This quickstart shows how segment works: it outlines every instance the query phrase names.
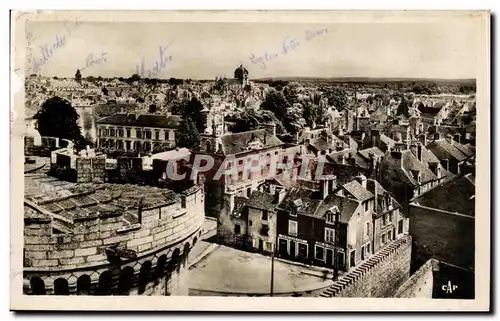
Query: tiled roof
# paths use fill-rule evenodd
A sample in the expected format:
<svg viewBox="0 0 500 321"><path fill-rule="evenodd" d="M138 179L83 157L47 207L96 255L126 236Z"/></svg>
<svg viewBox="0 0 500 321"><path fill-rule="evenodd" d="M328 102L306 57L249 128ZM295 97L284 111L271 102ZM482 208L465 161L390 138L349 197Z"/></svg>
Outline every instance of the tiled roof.
<svg viewBox="0 0 500 321"><path fill-rule="evenodd" d="M261 148L267 148L280 146L284 143L275 136L270 134L264 129L260 129L251 131L236 133L225 134L220 137L223 147L223 151L225 155L232 155L247 151L248 151L248 144L254 141L259 141L264 146Z"/></svg>
<svg viewBox="0 0 500 321"><path fill-rule="evenodd" d="M362 186L358 181L354 180L342 186L342 187L358 201L363 202L370 199L374 197L374 195L369 191Z"/></svg>
<svg viewBox="0 0 500 321"><path fill-rule="evenodd" d="M413 199L413 203L424 206L434 208L445 211L473 216L475 216L475 186L466 176L461 176L442 184Z"/></svg>
<svg viewBox="0 0 500 321"><path fill-rule="evenodd" d="M169 115L139 114L141 115L133 114L119 113L97 120L97 123L101 124L105 124L127 126L145 127L158 128L170 128L174 129L178 127L182 119L181 116L175 115Z"/></svg>

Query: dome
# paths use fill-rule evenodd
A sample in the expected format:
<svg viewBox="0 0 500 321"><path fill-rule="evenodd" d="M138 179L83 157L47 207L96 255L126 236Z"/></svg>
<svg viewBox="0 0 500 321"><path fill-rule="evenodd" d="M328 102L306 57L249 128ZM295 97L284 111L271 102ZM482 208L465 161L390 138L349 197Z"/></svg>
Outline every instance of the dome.
<svg viewBox="0 0 500 321"><path fill-rule="evenodd" d="M239 67L235 69L234 74L234 78L239 79L241 80L247 76L248 76L248 70L246 69L241 65Z"/></svg>

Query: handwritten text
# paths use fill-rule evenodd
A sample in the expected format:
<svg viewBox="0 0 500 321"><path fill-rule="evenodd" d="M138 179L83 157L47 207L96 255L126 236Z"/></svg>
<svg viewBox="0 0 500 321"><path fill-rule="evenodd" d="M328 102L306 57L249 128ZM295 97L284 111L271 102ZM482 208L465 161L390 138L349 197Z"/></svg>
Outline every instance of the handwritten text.
<svg viewBox="0 0 500 321"><path fill-rule="evenodd" d="M302 43L310 41L320 36L324 35L328 33L328 28L321 28L323 29L307 30L305 32L302 41L297 37L293 37L289 35L285 37L282 41L280 49L272 52L267 51L263 54L258 56L253 53L248 57L251 63L257 65L262 69L267 69L268 63L280 57L286 56L300 48Z"/></svg>
<svg viewBox="0 0 500 321"><path fill-rule="evenodd" d="M170 42L167 46L159 46L159 57L155 61L151 69L146 69L145 64L145 59L142 57L140 66L136 64L136 73L142 78L156 78L166 67L172 60L172 56L167 54L167 50L171 44Z"/></svg>
<svg viewBox="0 0 500 321"><path fill-rule="evenodd" d="M95 65L102 64L106 62L107 60L107 56L106 58L107 53L106 52L102 52L100 55L94 56L95 55L91 53L87 56L86 61L85 67L79 69L84 70L92 67Z"/></svg>

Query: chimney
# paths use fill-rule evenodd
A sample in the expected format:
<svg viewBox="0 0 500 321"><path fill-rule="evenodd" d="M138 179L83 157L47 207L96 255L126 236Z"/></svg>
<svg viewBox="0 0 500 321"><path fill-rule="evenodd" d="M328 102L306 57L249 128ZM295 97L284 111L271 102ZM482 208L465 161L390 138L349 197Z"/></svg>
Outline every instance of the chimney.
<svg viewBox="0 0 500 321"><path fill-rule="evenodd" d="M328 195L328 179L323 179L321 180L320 181L320 191L321 199L324 200Z"/></svg>
<svg viewBox="0 0 500 321"><path fill-rule="evenodd" d="M437 173L436 174L439 180L442 176L441 168L440 164L438 164L436 169Z"/></svg>
<svg viewBox="0 0 500 321"><path fill-rule="evenodd" d="M330 180L330 183L329 184L330 188L329 192L330 194L334 192L334 191L337 187L337 178L336 176L332 176Z"/></svg>
<svg viewBox="0 0 500 321"><path fill-rule="evenodd" d="M346 163L345 159L345 155L342 154L341 158L342 164L343 165L347 164Z"/></svg>
<svg viewBox="0 0 500 321"><path fill-rule="evenodd" d="M420 138L420 142L424 145L422 146L427 146L427 133L423 133L419 136Z"/></svg>
<svg viewBox="0 0 500 321"><path fill-rule="evenodd" d="M225 214L227 215L231 215L232 211L233 213L235 202L235 195L234 191L230 190L232 191L227 191L225 194L225 198L226 208L227 210Z"/></svg>
<svg viewBox="0 0 500 321"><path fill-rule="evenodd" d="M284 188L277 190L275 193L275 200L276 204L280 204L283 200L286 194L286 190Z"/></svg>
<svg viewBox="0 0 500 321"><path fill-rule="evenodd" d="M356 179L363 187L364 188L366 189L367 187L367 179L365 175L361 174L357 176Z"/></svg>
<svg viewBox="0 0 500 321"><path fill-rule="evenodd" d="M422 162L422 146L419 142L417 145L417 156L420 162Z"/></svg>

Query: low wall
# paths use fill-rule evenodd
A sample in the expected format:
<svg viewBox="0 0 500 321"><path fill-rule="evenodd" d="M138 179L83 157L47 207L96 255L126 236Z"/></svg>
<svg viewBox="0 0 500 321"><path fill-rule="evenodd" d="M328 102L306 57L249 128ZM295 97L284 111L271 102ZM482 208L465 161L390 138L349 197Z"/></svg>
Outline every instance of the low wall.
<svg viewBox="0 0 500 321"><path fill-rule="evenodd" d="M340 277L333 285L321 291L314 293L316 296L327 297L379 297L377 298L391 297L397 290L410 276L411 244L411 237L407 235L389 244L370 258Z"/></svg>
<svg viewBox="0 0 500 321"><path fill-rule="evenodd" d="M439 261L432 259L430 259L423 265L398 289L394 295L395 298L432 298L433 290L434 278L433 276L434 270L439 268Z"/></svg>

